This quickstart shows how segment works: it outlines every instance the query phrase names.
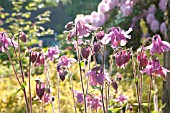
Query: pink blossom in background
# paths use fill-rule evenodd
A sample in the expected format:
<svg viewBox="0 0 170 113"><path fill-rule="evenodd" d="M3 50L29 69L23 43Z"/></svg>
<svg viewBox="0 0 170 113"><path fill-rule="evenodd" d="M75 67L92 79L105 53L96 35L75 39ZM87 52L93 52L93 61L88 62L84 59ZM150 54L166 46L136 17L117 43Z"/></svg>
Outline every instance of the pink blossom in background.
<svg viewBox="0 0 170 113"><path fill-rule="evenodd" d="M162 41L160 36L158 35L154 35L156 36L153 36L152 40L152 44L150 46L144 47L145 50L150 49L150 54L153 55L155 53L159 53L160 54L166 51L169 51L170 49L170 43L166 42L167 41Z"/></svg>
<svg viewBox="0 0 170 113"><path fill-rule="evenodd" d="M128 16L132 13L133 5L133 1L129 0L127 0L123 2L123 0L121 6L120 5L120 9L122 12L123 16Z"/></svg>
<svg viewBox="0 0 170 113"><path fill-rule="evenodd" d="M105 13L109 10L107 4L105 2L101 1L98 5L98 10L97 8L98 13Z"/></svg>
<svg viewBox="0 0 170 113"><path fill-rule="evenodd" d="M160 0L159 3L159 10L160 8L163 12L164 11L168 8L167 7L168 0Z"/></svg>
<svg viewBox="0 0 170 113"><path fill-rule="evenodd" d="M100 98L95 96L92 100L91 103L91 108L94 110L96 110L100 107L102 107L102 103Z"/></svg>
<svg viewBox="0 0 170 113"><path fill-rule="evenodd" d="M84 18L84 23L87 24L91 24L92 21L91 16L92 15L85 15Z"/></svg>
<svg viewBox="0 0 170 113"><path fill-rule="evenodd" d="M81 103L83 103L84 100L83 93L75 90L73 91L76 95L74 96L76 97L78 102Z"/></svg>
<svg viewBox="0 0 170 113"><path fill-rule="evenodd" d="M127 97L121 94L114 100L117 102L122 103L120 104L127 102Z"/></svg>
<svg viewBox="0 0 170 113"><path fill-rule="evenodd" d="M47 58L48 58L52 61L56 58L58 58L60 51L57 45L54 47L50 47L47 52L46 54Z"/></svg>
<svg viewBox="0 0 170 113"><path fill-rule="evenodd" d="M48 103L46 104L53 102L54 101L54 97L50 94L46 92L45 91L43 98L44 96L44 101L43 99L44 103Z"/></svg>
<svg viewBox="0 0 170 113"><path fill-rule="evenodd" d="M101 40L104 36L105 35L104 31L100 31L96 33L96 38L99 40Z"/></svg>
<svg viewBox="0 0 170 113"><path fill-rule="evenodd" d="M153 20L150 25L150 29L155 33L159 30L159 21L157 20Z"/></svg>
<svg viewBox="0 0 170 113"><path fill-rule="evenodd" d="M148 9L148 13L153 14L155 13L156 9L155 5L154 4L150 5L150 7Z"/></svg>
<svg viewBox="0 0 170 113"><path fill-rule="evenodd" d="M11 43L11 39L9 38L7 38L7 34L4 32L0 32L0 50L1 52L5 52L5 48L3 46L5 46L8 50L9 45L12 46L13 46L14 43L14 47L18 47L18 44L12 39L13 44ZM3 45L2 47L1 42Z"/></svg>
<svg viewBox="0 0 170 113"><path fill-rule="evenodd" d="M98 27L100 27L105 23L106 19L106 15L102 13L99 13L94 11L91 13L92 21L92 25Z"/></svg>
<svg viewBox="0 0 170 113"><path fill-rule="evenodd" d="M76 62L76 59L72 58L67 58L67 56L63 55L65 56L62 56L59 58L58 65L62 66L69 67L71 63Z"/></svg>
<svg viewBox="0 0 170 113"><path fill-rule="evenodd" d="M160 76L164 78L165 78L165 77L168 71L169 73L170 71L161 66L159 60L155 59L153 60L151 60L148 64L144 70L142 70L142 73L148 73L146 74L156 76Z"/></svg>
<svg viewBox="0 0 170 113"><path fill-rule="evenodd" d="M164 35L167 29L166 26L165 22L163 22L160 26L160 32Z"/></svg>
<svg viewBox="0 0 170 113"><path fill-rule="evenodd" d="M155 17L154 14L148 14L146 18L147 23L150 24L154 19L155 21Z"/></svg>
<svg viewBox="0 0 170 113"><path fill-rule="evenodd" d="M103 0L103 2L105 2L107 4L109 11L113 9L114 7L119 5L119 0Z"/></svg>

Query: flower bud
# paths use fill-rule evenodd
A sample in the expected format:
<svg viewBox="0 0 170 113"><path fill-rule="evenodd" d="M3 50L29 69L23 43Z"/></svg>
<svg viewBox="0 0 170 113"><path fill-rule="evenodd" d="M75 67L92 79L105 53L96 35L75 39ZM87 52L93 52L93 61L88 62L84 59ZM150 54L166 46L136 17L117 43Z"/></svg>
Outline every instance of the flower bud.
<svg viewBox="0 0 170 113"><path fill-rule="evenodd" d="M100 48L100 44L98 42L94 42L93 51L93 52L97 54L99 52Z"/></svg>
<svg viewBox="0 0 170 113"><path fill-rule="evenodd" d="M73 23L74 22L69 22L69 24L68 22L66 26L65 24L65 28L69 30L72 29Z"/></svg>
<svg viewBox="0 0 170 113"><path fill-rule="evenodd" d="M81 53L83 58L87 59L90 54L90 50L91 52L89 45L88 47L82 48L81 49Z"/></svg>
<svg viewBox="0 0 170 113"><path fill-rule="evenodd" d="M118 86L117 82L114 80L110 80L112 81L111 84L112 86L115 90L117 93Z"/></svg>
<svg viewBox="0 0 170 113"><path fill-rule="evenodd" d="M19 36L21 41L25 43L26 43L27 39L26 40L26 36L24 32L20 32L20 35Z"/></svg>

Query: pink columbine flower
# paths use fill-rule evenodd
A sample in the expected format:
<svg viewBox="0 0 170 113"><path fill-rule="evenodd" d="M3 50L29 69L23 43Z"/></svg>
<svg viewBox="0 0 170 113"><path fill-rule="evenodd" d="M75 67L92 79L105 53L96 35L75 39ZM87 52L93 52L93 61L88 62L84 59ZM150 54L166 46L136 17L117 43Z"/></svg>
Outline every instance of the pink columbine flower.
<svg viewBox="0 0 170 113"><path fill-rule="evenodd" d="M84 100L83 93L75 90L76 91L72 91L76 94L75 97L76 97L78 102L82 104Z"/></svg>
<svg viewBox="0 0 170 113"><path fill-rule="evenodd" d="M158 20L153 20L150 25L150 29L155 33L159 30L159 24Z"/></svg>
<svg viewBox="0 0 170 113"><path fill-rule="evenodd" d="M45 63L45 55L42 53L34 51L32 51L31 54L31 62L35 65L33 66L38 66L46 64Z"/></svg>
<svg viewBox="0 0 170 113"><path fill-rule="evenodd" d="M81 53L83 58L88 59L89 56L91 52L91 48L88 46L86 47L82 47L81 49Z"/></svg>
<svg viewBox="0 0 170 113"><path fill-rule="evenodd" d="M46 54L47 58L48 58L52 61L56 58L58 58L60 51L57 45L54 47L50 47L47 52Z"/></svg>
<svg viewBox="0 0 170 113"><path fill-rule="evenodd" d="M117 102L122 103L120 104L127 102L127 97L121 94L114 100Z"/></svg>
<svg viewBox="0 0 170 113"><path fill-rule="evenodd" d="M123 14L123 16L129 16L132 12L132 7L133 5L131 1L129 0L126 1L122 4L120 8Z"/></svg>
<svg viewBox="0 0 170 113"><path fill-rule="evenodd" d="M118 46L120 44L122 46L126 45L127 41L126 39L130 39L131 37L132 36L128 35L132 30L132 28L128 28L130 29L127 31L122 30L118 27L119 28L114 27L113 26L110 30L109 34L105 34L105 35L101 41L102 44L108 44L111 40L111 47L114 48Z"/></svg>
<svg viewBox="0 0 170 113"><path fill-rule="evenodd" d="M100 50L100 43L96 42L94 42L93 51L96 55Z"/></svg>
<svg viewBox="0 0 170 113"><path fill-rule="evenodd" d="M91 108L94 110L96 110L100 107L102 107L102 103L100 98L95 96L92 100L91 103Z"/></svg>
<svg viewBox="0 0 170 113"><path fill-rule="evenodd" d="M141 71L143 72L141 73L147 73L148 75L159 76L159 75L165 79L165 77L168 71L169 73L170 71L161 66L159 60L155 59L150 61L149 62L145 69Z"/></svg>
<svg viewBox="0 0 170 113"><path fill-rule="evenodd" d="M90 76L90 82L89 83L93 86L97 86L97 84L103 85L105 79L109 81L109 80L106 74L104 74L101 68L102 67L94 67L92 70L92 71L87 72L85 76ZM100 71L100 72L97 71L101 70Z"/></svg>
<svg viewBox="0 0 170 113"><path fill-rule="evenodd" d="M43 99L44 103L46 103L47 104L53 102L54 101L54 97L49 93L45 92L43 98L44 96L44 101Z"/></svg>
<svg viewBox="0 0 170 113"><path fill-rule="evenodd" d="M121 68L124 67L125 67L125 66L130 59L131 58L130 54L131 53L126 51L126 50L122 50L118 52L117 51L115 58L116 65Z"/></svg>
<svg viewBox="0 0 170 113"><path fill-rule="evenodd" d="M170 43L166 42L167 41L162 41L160 36L158 35L154 35L156 36L153 36L152 40L152 44L150 46L144 47L145 50L150 49L150 54L153 55L155 53L159 53L160 54L166 51L170 50Z"/></svg>
<svg viewBox="0 0 170 113"><path fill-rule="evenodd" d="M37 96L41 99L43 96L45 92L46 85L42 82L37 82L36 85L36 92Z"/></svg>
<svg viewBox="0 0 170 113"><path fill-rule="evenodd" d="M92 26L88 24L86 24L82 21L80 20L79 19L75 25L75 28L71 29L68 35L68 41L69 41L73 38L71 37L78 36L80 38L84 37L88 37L89 36L91 31L98 29L97 28Z"/></svg>
<svg viewBox="0 0 170 113"><path fill-rule="evenodd" d="M147 56L145 52L141 52L143 53L139 53L137 57L137 61L139 65L139 66L144 67L148 64L148 61Z"/></svg>
<svg viewBox="0 0 170 113"><path fill-rule="evenodd" d="M96 38L99 40L101 40L104 36L105 35L104 31L100 31L96 33Z"/></svg>
<svg viewBox="0 0 170 113"><path fill-rule="evenodd" d="M65 56L61 56L59 59L58 64L61 66L69 67L71 63L76 62L76 59L72 58L67 58L67 56L63 55Z"/></svg>
<svg viewBox="0 0 170 113"><path fill-rule="evenodd" d="M7 34L3 32L0 32L0 51L5 52L5 48L3 46L5 46L8 49L8 46L11 45L11 46L18 47L18 44L13 39L11 43L11 39L10 38L7 38ZM1 45L2 42L3 46ZM13 44L12 43L13 42ZM14 44L14 45L13 45Z"/></svg>

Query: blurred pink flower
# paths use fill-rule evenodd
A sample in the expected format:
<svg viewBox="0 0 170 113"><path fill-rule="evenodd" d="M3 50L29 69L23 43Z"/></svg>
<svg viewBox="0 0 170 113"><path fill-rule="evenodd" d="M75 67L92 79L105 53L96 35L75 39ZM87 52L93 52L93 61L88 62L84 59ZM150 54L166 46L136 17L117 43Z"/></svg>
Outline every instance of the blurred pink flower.
<svg viewBox="0 0 170 113"><path fill-rule="evenodd" d="M91 108L94 110L96 110L100 107L102 107L102 103L100 98L98 97L94 97L91 102Z"/></svg>
<svg viewBox="0 0 170 113"><path fill-rule="evenodd" d="M159 10L160 8L163 12L164 11L167 9L168 0L160 0L159 3Z"/></svg>
<svg viewBox="0 0 170 113"><path fill-rule="evenodd" d="M109 10L107 4L105 2L101 1L98 5L98 10L96 10L100 13L105 13Z"/></svg>
<svg viewBox="0 0 170 113"><path fill-rule="evenodd" d="M48 58L52 61L56 58L58 58L60 51L57 45L54 47L50 47L47 52L46 54L47 58Z"/></svg>
<svg viewBox="0 0 170 113"><path fill-rule="evenodd" d="M130 1L131 0L129 0L125 1L122 5L121 3L120 9L124 17L125 16L129 16L132 12L132 5Z"/></svg>
<svg viewBox="0 0 170 113"><path fill-rule="evenodd" d="M86 47L82 47L81 49L81 53L83 58L88 59L89 56L91 52L91 48L88 46Z"/></svg>
<svg viewBox="0 0 170 113"><path fill-rule="evenodd" d="M75 90L73 91L76 95L74 96L76 97L78 102L81 103L83 103L84 100L83 93Z"/></svg>
<svg viewBox="0 0 170 113"><path fill-rule="evenodd" d="M18 44L12 39L13 44L11 43L11 39L9 38L7 38L7 34L4 32L0 32L0 50L1 52L5 52L5 48L2 46L4 46L8 49L9 44L10 45L13 46L14 43L14 47L18 47ZM3 45L1 45L2 42Z"/></svg>
<svg viewBox="0 0 170 113"><path fill-rule="evenodd" d="M49 93L45 92L43 98L44 96L44 101L43 99L44 103L48 103L46 104L53 102L54 101L54 97Z"/></svg>
<svg viewBox="0 0 170 113"><path fill-rule="evenodd" d="M158 20L153 20L150 25L150 29L155 33L159 30L159 24Z"/></svg>
<svg viewBox="0 0 170 113"><path fill-rule="evenodd" d="M127 102L127 97L121 94L115 99L115 101L120 103L121 104Z"/></svg>
<svg viewBox="0 0 170 113"><path fill-rule="evenodd" d="M106 15L102 13L99 13L94 11L91 13L92 21L92 25L97 27L101 27L106 21Z"/></svg>
<svg viewBox="0 0 170 113"><path fill-rule="evenodd" d="M167 30L165 22L163 22L160 26L160 32L164 35L166 30Z"/></svg>
<svg viewBox="0 0 170 113"><path fill-rule="evenodd" d="M76 59L72 58L67 58L67 56L63 55L65 56L62 56L59 58L58 65L62 66L69 67L72 62L76 62Z"/></svg>
<svg viewBox="0 0 170 113"><path fill-rule="evenodd" d="M99 40L101 40L104 36L105 35L104 31L100 31L96 33L96 38Z"/></svg>
<svg viewBox="0 0 170 113"><path fill-rule="evenodd" d="M147 23L150 24L154 19L155 21L155 17L154 14L148 14L146 18Z"/></svg>
<svg viewBox="0 0 170 113"><path fill-rule="evenodd" d="M150 46L144 47L145 50L150 49L150 54L153 55L155 53L159 53L160 54L166 51L169 51L170 49L170 43L166 42L167 41L162 41L160 36L158 35L154 35L156 36L153 36L152 40L152 44Z"/></svg>

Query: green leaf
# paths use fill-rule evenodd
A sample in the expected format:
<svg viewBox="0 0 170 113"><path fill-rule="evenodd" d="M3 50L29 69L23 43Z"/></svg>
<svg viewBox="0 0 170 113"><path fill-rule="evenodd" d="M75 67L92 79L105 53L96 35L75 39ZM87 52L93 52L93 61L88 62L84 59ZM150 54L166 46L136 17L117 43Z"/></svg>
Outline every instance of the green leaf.
<svg viewBox="0 0 170 113"><path fill-rule="evenodd" d="M109 112L110 111L114 113L115 113L121 110L123 108L109 108Z"/></svg>

